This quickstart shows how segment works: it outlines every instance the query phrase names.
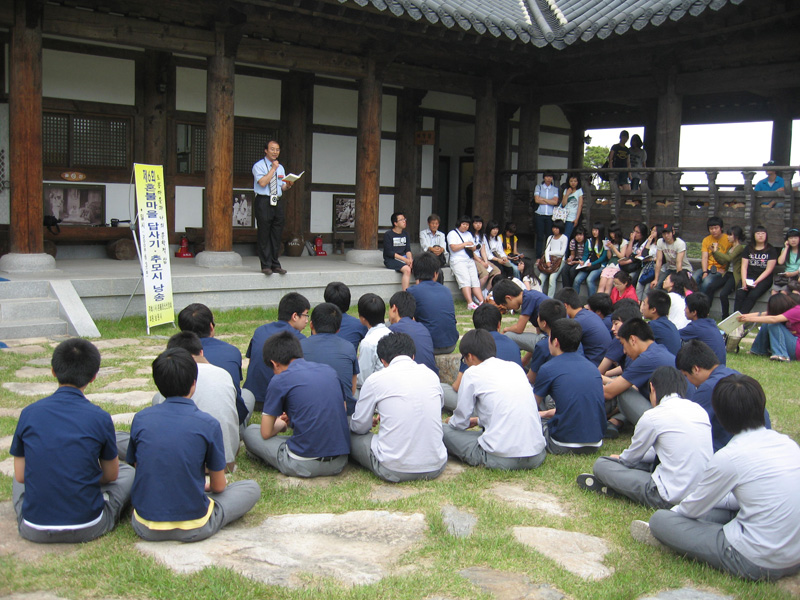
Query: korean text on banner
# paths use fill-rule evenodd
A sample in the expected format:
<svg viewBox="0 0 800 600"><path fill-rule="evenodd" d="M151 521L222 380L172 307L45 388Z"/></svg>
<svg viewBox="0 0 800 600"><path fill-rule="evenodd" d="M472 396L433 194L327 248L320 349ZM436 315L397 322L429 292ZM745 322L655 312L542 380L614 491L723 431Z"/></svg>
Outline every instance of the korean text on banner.
<svg viewBox="0 0 800 600"><path fill-rule="evenodd" d="M141 250L142 269L145 292L148 332L151 327L167 323L174 323L174 311L166 213L166 206L163 167L159 165L134 164Z"/></svg>

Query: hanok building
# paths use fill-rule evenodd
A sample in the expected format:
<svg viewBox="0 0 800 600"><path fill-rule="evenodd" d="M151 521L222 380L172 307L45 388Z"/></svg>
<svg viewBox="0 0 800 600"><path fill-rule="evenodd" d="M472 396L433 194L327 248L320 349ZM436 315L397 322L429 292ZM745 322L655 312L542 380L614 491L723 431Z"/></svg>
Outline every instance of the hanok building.
<svg viewBox="0 0 800 600"><path fill-rule="evenodd" d="M129 218L132 163L164 164L171 240L175 244L188 228L203 228L205 251L231 255L234 241L253 240L251 168L271 136L282 142L281 163L304 176L291 191L285 235L351 238L356 249L377 249L379 227L387 227L392 211L405 211L413 238L431 211L441 214L445 230L464 210L501 220L523 212L542 170L582 167L585 129L643 124L656 190L677 168L681 124L770 120L774 122L772 160L788 165L792 119L800 116L800 5L789 0L302 0L287 2L266 0L7 0L0 4L6 86L0 99L0 223L7 223L10 254L2 259L24 269L51 268L43 244L48 237L75 244L114 240L127 233L106 224ZM86 227L64 227L57 238L42 227L43 215L55 212L86 221ZM349 198L354 198L354 227L338 233L336 225ZM781 226L797 220L790 190L788 207L775 213ZM711 177L705 215L723 208ZM684 217L681 207L667 209L666 217ZM632 220L650 215L647 201ZM707 140L709 157L715 152L715 140ZM758 218L754 201L747 219ZM624 210L617 204L596 210Z"/></svg>

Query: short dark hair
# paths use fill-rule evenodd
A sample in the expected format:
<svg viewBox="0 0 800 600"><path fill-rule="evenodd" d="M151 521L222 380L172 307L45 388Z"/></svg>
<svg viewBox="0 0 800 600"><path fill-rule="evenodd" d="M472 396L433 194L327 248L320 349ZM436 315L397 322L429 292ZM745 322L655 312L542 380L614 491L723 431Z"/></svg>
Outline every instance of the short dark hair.
<svg viewBox="0 0 800 600"><path fill-rule="evenodd" d="M391 215L390 220L393 226L397 223L398 219L402 216L405 216L405 213L401 212L396 212Z"/></svg>
<svg viewBox="0 0 800 600"><path fill-rule="evenodd" d="M407 291L399 291L392 295L389 301L389 307L395 306L398 312L398 315L402 318L406 317L413 318L416 310L416 301L413 295Z"/></svg>
<svg viewBox="0 0 800 600"><path fill-rule="evenodd" d="M412 266L412 273L418 281L428 281L433 280L435 275L441 267L440 259L430 251L425 251L414 256Z"/></svg>
<svg viewBox="0 0 800 600"><path fill-rule="evenodd" d="M734 435L746 430L760 428L765 426L765 411L766 399L764 391L758 381L749 376L737 373L729 375L723 378L715 385L712 395L712 407L718 420L725 430Z"/></svg>
<svg viewBox="0 0 800 600"><path fill-rule="evenodd" d="M553 299L544 300L539 306L538 311L538 318L545 323L547 327L552 328L554 322L560 319L565 319L567 315L564 303L559 300Z"/></svg>
<svg viewBox="0 0 800 600"><path fill-rule="evenodd" d="M310 319L316 333L325 333L334 334L340 329L342 320L342 313L338 306L332 303L326 302L316 306L311 313Z"/></svg>
<svg viewBox="0 0 800 600"><path fill-rule="evenodd" d="M552 225L551 229L554 228L558 228L560 235L564 233L566 227L564 221L560 220L554 220L556 221L552 221Z"/></svg>
<svg viewBox="0 0 800 600"><path fill-rule="evenodd" d="M583 235L585 239L587 232L586 227L583 225L579 225L573 229L572 236L573 239L579 234Z"/></svg>
<svg viewBox="0 0 800 600"><path fill-rule="evenodd" d="M628 131L626 130L622 130L619 135L620 140L621 139L624 137L625 139L629 139L630 136Z"/></svg>
<svg viewBox="0 0 800 600"><path fill-rule="evenodd" d="M683 372L691 373L695 366L708 371L719 364L719 359L712 349L704 342L700 340L694 339L685 342L681 347L676 356L676 367Z"/></svg>
<svg viewBox="0 0 800 600"><path fill-rule="evenodd" d="M679 370L674 367L662 365L655 369L650 379L650 383L652 384L655 390L657 400L660 404L661 399L671 394L678 394L681 398L685 397L688 385L686 378Z"/></svg>
<svg viewBox="0 0 800 600"><path fill-rule="evenodd" d="M189 351L182 348L170 348L161 353L152 363L152 373L154 382L158 390L165 398L172 397L187 397L191 391L192 386L197 380L198 369L197 364Z"/></svg>
<svg viewBox="0 0 800 600"><path fill-rule="evenodd" d="M649 307L655 310L659 317L668 316L671 305L671 299L666 291L659 289L653 289L648 292L646 296Z"/></svg>
<svg viewBox="0 0 800 600"><path fill-rule="evenodd" d="M612 314L612 322L617 321L624 323L632 319L641 319L642 317L639 307L635 302L629 299L624 299L629 301L624 303L621 299L614 307L614 311Z"/></svg>
<svg viewBox="0 0 800 600"><path fill-rule="evenodd" d="M708 218L706 223L707 229L709 229L714 226L719 226L720 228L724 227L722 218L717 216L713 216Z"/></svg>
<svg viewBox="0 0 800 600"><path fill-rule="evenodd" d="M606 293L595 293L588 297L587 303L590 309L594 312L600 312L605 317L612 313L613 307L610 295Z"/></svg>
<svg viewBox="0 0 800 600"><path fill-rule="evenodd" d="M188 351L193 356L198 356L203 352L203 348L201 340L194 332L188 331L182 331L175 334L168 340L166 348L168 349L177 348L182 348Z"/></svg>
<svg viewBox="0 0 800 600"><path fill-rule="evenodd" d="M300 342L296 336L288 331L282 331L272 336L265 341L262 350L263 361L268 368L273 369L272 361L280 365L289 365L293 359L303 358L303 352Z"/></svg>
<svg viewBox="0 0 800 600"><path fill-rule="evenodd" d="M743 230L740 226L734 225L727 228L726 235L733 235L735 239L741 242L743 240L744 234Z"/></svg>
<svg viewBox="0 0 800 600"><path fill-rule="evenodd" d="M466 223L470 224L470 226L472 222L472 218L468 215L461 215L456 222L456 228L460 227L461 224Z"/></svg>
<svg viewBox="0 0 800 600"><path fill-rule="evenodd" d="M494 228L498 229L498 234L499 236L502 232L500 230L500 226L498 222L494 220L490 220L486 225L485 231L487 236L491 238L491 232Z"/></svg>
<svg viewBox="0 0 800 600"><path fill-rule="evenodd" d="M496 344L494 339L490 333L483 329L474 329L467 332L460 341L459 349L463 358L468 354L472 354L481 361L483 361L496 356Z"/></svg>
<svg viewBox="0 0 800 600"><path fill-rule="evenodd" d="M386 309L384 301L377 294L371 293L366 293L359 298L358 305L358 314L362 317L369 323L371 327L383 322L385 318L385 311Z"/></svg>
<svg viewBox="0 0 800 600"><path fill-rule="evenodd" d="M512 221L507 221L504 226L503 233L509 233L516 234L517 227L515 223Z"/></svg>
<svg viewBox="0 0 800 600"><path fill-rule="evenodd" d="M495 284L492 291L494 302L499 305L506 305L508 296L515 298L521 295L524 291L515 283L509 279L503 279Z"/></svg>
<svg viewBox="0 0 800 600"><path fill-rule="evenodd" d="M654 341L654 335L649 325L641 317L627 320L620 328L617 335L619 340L628 339L632 336L635 336L642 341Z"/></svg>
<svg viewBox="0 0 800 600"><path fill-rule="evenodd" d="M202 338L211 336L211 327L214 323L212 311L205 305L200 303L192 303L181 310L178 316L178 326L181 331L189 331L193 332Z"/></svg>
<svg viewBox="0 0 800 600"><path fill-rule="evenodd" d="M274 138L270 138L265 142L264 147L264 149L267 150L270 143L274 143L278 145L280 148L280 143L276 140Z"/></svg>
<svg viewBox="0 0 800 600"><path fill-rule="evenodd" d="M707 295L701 292L694 292L686 297L685 301L686 307L689 312L696 312L698 320L699 319L707 318L710 311L710 301Z"/></svg>
<svg viewBox="0 0 800 600"><path fill-rule="evenodd" d="M310 309L310 304L306 297L297 292L289 292L282 297L279 303L278 310L278 319L287 322L291 319L293 314L301 314L305 311Z"/></svg>
<svg viewBox="0 0 800 600"><path fill-rule="evenodd" d="M564 287L555 294L554 298L561 301L566 305L574 309L582 308L582 304L578 293L573 287Z"/></svg>
<svg viewBox="0 0 800 600"><path fill-rule="evenodd" d="M69 385L81 388L89 384L98 373L101 362L101 356L99 350L88 340L76 337L65 340L58 345L53 352L51 360L51 366L59 385Z"/></svg>
<svg viewBox="0 0 800 600"><path fill-rule="evenodd" d="M335 305L340 309L342 313L346 313L350 309L351 293L347 285L341 282L335 281L327 284L324 293L324 301Z"/></svg>
<svg viewBox="0 0 800 600"><path fill-rule="evenodd" d="M429 225L433 220L441 222L441 219L438 214L434 213L433 213L428 216L427 221Z"/></svg>
<svg viewBox="0 0 800 600"><path fill-rule="evenodd" d="M384 336L378 341L377 348L377 355L379 359L389 363L398 356L407 356L413 359L416 353L416 348L413 339L406 333L393 332Z"/></svg>
<svg viewBox="0 0 800 600"><path fill-rule="evenodd" d="M621 269L614 274L614 278L622 283L627 287L627 286L631 285L632 281L630 274L625 271Z"/></svg>
<svg viewBox="0 0 800 600"><path fill-rule="evenodd" d="M472 318L473 324L476 329L482 329L490 332L496 332L502 320L502 315L498 307L489 303L483 303L473 313Z"/></svg>
<svg viewBox="0 0 800 600"><path fill-rule="evenodd" d="M771 295L767 303L767 314L772 316L781 315L792 308L797 305L797 301L793 298L794 294L784 294L780 293Z"/></svg>
<svg viewBox="0 0 800 600"><path fill-rule="evenodd" d="M564 318L555 321L550 327L550 338L558 340L560 348L564 352L576 352L580 345L583 333L582 326L578 322L573 319Z"/></svg>
<svg viewBox="0 0 800 600"><path fill-rule="evenodd" d="M691 288L691 282L693 281L685 271L678 271L676 272L672 271L668 275L673 285L672 292L676 293L686 298L686 290Z"/></svg>

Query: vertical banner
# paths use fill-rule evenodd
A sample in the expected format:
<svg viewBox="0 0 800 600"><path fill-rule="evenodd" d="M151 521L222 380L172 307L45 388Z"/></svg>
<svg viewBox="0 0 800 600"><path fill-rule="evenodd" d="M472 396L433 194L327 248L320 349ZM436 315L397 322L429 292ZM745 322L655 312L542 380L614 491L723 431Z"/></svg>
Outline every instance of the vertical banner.
<svg viewBox="0 0 800 600"><path fill-rule="evenodd" d="M140 254L146 303L147 327L148 335L151 327L168 323L174 324L174 312L168 238L163 167L159 165L134 164L138 216L139 238L141 247Z"/></svg>

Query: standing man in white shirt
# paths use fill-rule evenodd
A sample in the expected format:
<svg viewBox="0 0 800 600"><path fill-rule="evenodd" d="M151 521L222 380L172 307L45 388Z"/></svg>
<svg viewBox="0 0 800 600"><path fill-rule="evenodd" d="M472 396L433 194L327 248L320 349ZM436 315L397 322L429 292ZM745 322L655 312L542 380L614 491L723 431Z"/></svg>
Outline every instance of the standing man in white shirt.
<svg viewBox="0 0 800 600"><path fill-rule="evenodd" d="M455 412L444 427L444 443L450 453L469 465L508 470L532 469L541 465L546 457L545 443L537 405L530 385L524 372L517 364L497 359L495 341L488 331L477 329L465 333L459 346L464 362L468 365L458 390L458 402ZM468 431L468 427L482 426L484 431Z"/></svg>
<svg viewBox="0 0 800 600"><path fill-rule="evenodd" d="M543 182L537 185L534 192L536 243L536 257L541 257L543 253L544 243L552 228L552 216L555 205L559 203L558 187L553 184L553 174L547 171L543 177Z"/></svg>
<svg viewBox="0 0 800 600"><path fill-rule="evenodd" d="M351 458L380 478L390 482L436 479L444 469L447 459L447 451L442 440L441 410L443 403L442 389L437 376L426 367L414 362L415 346L411 337L403 333L390 333L379 340L376 354L385 368L370 377L363 387L350 423L351 437ZM370 433L370 429L380 422L378 435Z"/></svg>
<svg viewBox="0 0 800 600"><path fill-rule="evenodd" d="M254 210L257 226L257 248L262 272L266 275L286 273L279 261L283 229L285 222L284 204L282 197L283 192L291 188L292 182L284 181L285 173L284 167L279 163L280 145L276 140L269 140L264 147L265 156L254 164L252 170L254 178L254 191L255 195Z"/></svg>

